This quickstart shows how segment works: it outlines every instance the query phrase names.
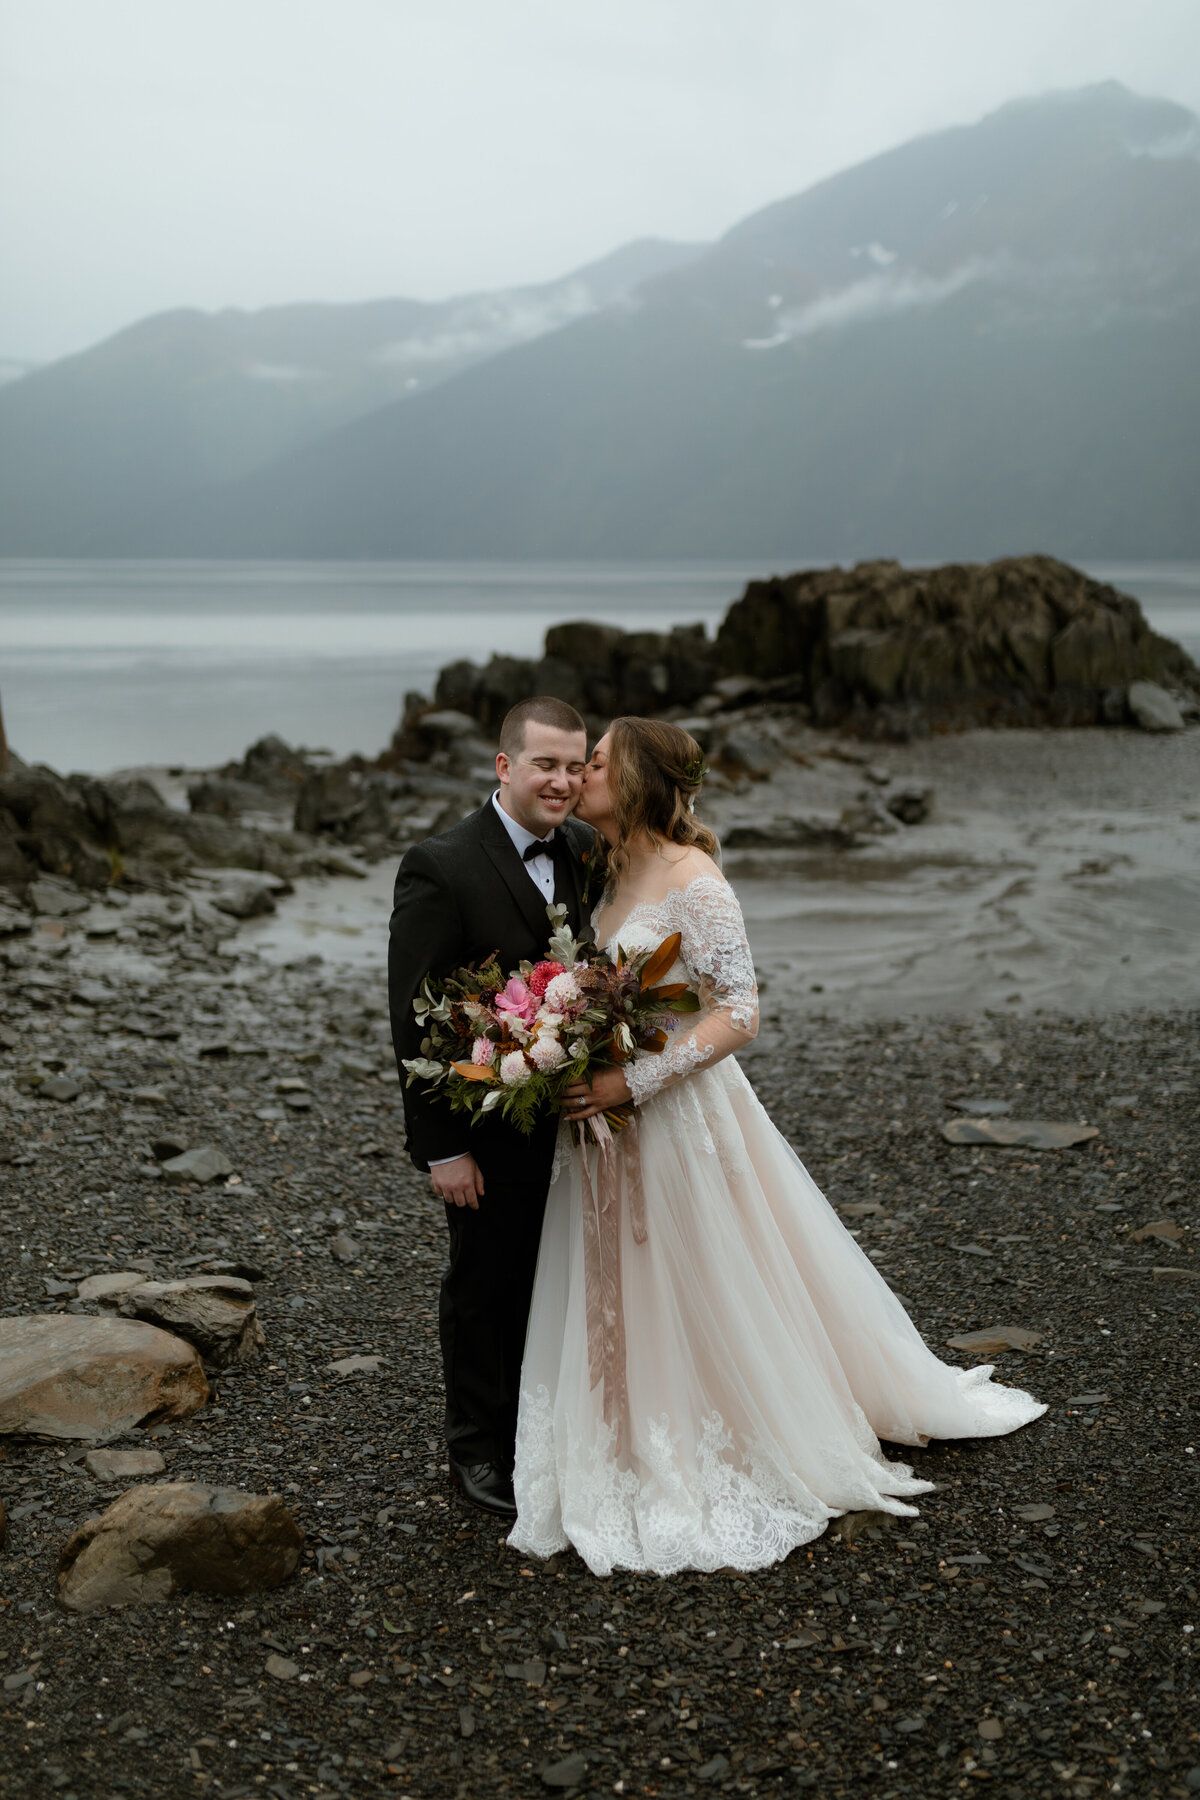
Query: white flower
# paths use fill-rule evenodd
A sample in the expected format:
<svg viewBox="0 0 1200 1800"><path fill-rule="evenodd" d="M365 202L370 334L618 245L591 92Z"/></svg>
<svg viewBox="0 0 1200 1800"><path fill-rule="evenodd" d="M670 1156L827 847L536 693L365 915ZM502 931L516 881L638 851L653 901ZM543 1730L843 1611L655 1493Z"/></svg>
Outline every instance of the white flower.
<svg viewBox="0 0 1200 1800"><path fill-rule="evenodd" d="M568 971L555 977L549 982L545 991L544 999L547 1004L556 1009L562 1009L570 1006L580 998L580 989L576 978L572 972Z"/></svg>
<svg viewBox="0 0 1200 1800"><path fill-rule="evenodd" d="M517 1051L509 1053L502 1058L500 1065L501 1080L505 1085L512 1086L522 1085L529 1080L532 1072L522 1052Z"/></svg>
<svg viewBox="0 0 1200 1800"><path fill-rule="evenodd" d="M559 1039L551 1033L540 1033L530 1047L529 1053L538 1069L544 1073L548 1073L557 1068L566 1060L566 1054Z"/></svg>
<svg viewBox="0 0 1200 1800"><path fill-rule="evenodd" d="M588 1051L588 1046L584 1039L580 1038L576 1038L569 1046L569 1054L573 1061L587 1055Z"/></svg>
<svg viewBox="0 0 1200 1800"><path fill-rule="evenodd" d="M628 1026L624 1023L618 1023L613 1032L614 1043L617 1049L626 1054L632 1053L634 1046L633 1036Z"/></svg>
<svg viewBox="0 0 1200 1800"><path fill-rule="evenodd" d="M538 1013L535 1023L539 1035L558 1032L565 1022L563 1014L544 1008Z"/></svg>

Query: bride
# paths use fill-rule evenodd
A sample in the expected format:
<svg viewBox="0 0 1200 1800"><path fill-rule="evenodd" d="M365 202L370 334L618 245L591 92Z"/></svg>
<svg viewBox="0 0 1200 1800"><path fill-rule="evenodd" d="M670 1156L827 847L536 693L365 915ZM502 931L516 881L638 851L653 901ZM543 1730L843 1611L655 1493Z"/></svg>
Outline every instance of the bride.
<svg viewBox="0 0 1200 1800"><path fill-rule="evenodd" d="M992 1383L990 1366L964 1371L940 1363L768 1117L733 1055L756 1035L757 989L739 904L715 861L716 839L691 816L704 767L698 744L675 724L622 717L596 745L576 815L599 831L608 849L608 883L594 921L599 944L635 954L680 933L679 959L666 980L685 981L701 994L700 1021L681 1019L661 1054L645 1054L570 1091L546 1210L522 1369L514 1480L518 1516L508 1543L540 1557L574 1545L594 1573L764 1568L819 1535L833 1516L861 1508L913 1515L912 1498L934 1486L881 1454L880 1439L903 1444L1010 1433L1046 1410L1027 1393ZM574 1123L632 1099L636 1121L616 1138L611 1155L577 1146Z"/></svg>

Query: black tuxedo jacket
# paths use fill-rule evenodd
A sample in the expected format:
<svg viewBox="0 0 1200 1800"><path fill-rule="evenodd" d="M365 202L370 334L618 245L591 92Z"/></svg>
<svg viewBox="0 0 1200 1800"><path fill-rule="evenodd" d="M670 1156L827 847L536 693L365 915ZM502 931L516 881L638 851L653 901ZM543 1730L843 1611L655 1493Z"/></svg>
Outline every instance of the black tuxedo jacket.
<svg viewBox="0 0 1200 1800"><path fill-rule="evenodd" d="M487 1178L489 1171L502 1180L550 1160L557 1121L547 1120L530 1141L493 1115L473 1125L442 1102L423 1098L416 1086L409 1088L402 1060L420 1056L421 1035L411 1005L426 974L442 975L462 965L477 963L494 953L506 974L522 960L535 961L544 956L552 928L543 899L490 800L446 833L414 846L403 858L396 880L389 946L389 996L392 1032L404 1098L409 1154L418 1167L470 1150ZM595 838L591 828L569 818L561 828L568 854L556 863L556 900L566 904L571 927L578 931L582 923L586 865Z"/></svg>

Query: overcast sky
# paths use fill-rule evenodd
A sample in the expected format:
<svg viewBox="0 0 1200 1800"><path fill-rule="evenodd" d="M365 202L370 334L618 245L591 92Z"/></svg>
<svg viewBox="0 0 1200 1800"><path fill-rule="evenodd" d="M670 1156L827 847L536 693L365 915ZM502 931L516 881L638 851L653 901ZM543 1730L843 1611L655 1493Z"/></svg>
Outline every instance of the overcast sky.
<svg viewBox="0 0 1200 1800"><path fill-rule="evenodd" d="M404 295L427 298L554 277L639 235L708 240L760 206L923 131L972 119L1013 97L1112 78L1200 110L1199 0L0 0L0 358L43 360L74 351L153 311Z"/></svg>

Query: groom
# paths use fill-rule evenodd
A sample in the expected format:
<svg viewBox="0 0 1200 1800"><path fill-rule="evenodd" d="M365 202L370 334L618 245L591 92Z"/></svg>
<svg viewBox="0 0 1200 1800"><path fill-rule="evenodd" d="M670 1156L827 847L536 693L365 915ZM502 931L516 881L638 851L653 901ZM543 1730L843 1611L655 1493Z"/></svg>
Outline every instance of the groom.
<svg viewBox="0 0 1200 1800"><path fill-rule="evenodd" d="M421 1055L421 1035L411 1005L427 972L439 975L494 955L507 975L520 962L544 957L552 930L547 905L563 902L574 931L583 925L584 858L594 834L570 816L580 796L586 761L586 727L576 710L557 699L537 696L514 707L502 723L496 765L499 788L485 804L448 832L414 846L405 856L397 876L390 930L389 987L392 1033L398 1064ZM450 1257L441 1285L439 1322L446 1394L445 1431L453 1479L470 1502L496 1514L515 1517L512 1474L521 1360L557 1127L554 1116L538 1123L529 1139L493 1114L474 1127L444 1105L403 1086L409 1154L446 1206Z"/></svg>

